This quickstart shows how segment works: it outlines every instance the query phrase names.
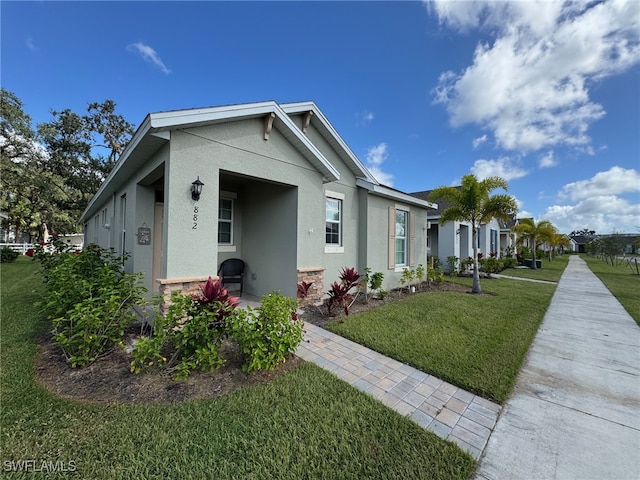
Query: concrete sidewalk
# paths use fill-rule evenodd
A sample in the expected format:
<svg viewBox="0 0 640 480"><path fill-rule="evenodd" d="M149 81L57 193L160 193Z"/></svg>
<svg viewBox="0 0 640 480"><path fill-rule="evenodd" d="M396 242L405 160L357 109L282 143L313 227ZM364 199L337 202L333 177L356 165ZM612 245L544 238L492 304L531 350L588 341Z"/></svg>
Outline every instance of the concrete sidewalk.
<svg viewBox="0 0 640 480"><path fill-rule="evenodd" d="M640 479L640 328L580 257L572 256L559 284L519 376L512 396L504 406L478 467L475 480L530 479L586 480L591 479Z"/></svg>

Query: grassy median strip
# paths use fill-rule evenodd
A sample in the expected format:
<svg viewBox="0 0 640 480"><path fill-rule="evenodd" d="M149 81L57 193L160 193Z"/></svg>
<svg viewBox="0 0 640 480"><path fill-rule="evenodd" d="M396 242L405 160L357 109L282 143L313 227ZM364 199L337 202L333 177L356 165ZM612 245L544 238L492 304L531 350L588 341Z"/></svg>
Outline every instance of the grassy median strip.
<svg viewBox="0 0 640 480"><path fill-rule="evenodd" d="M622 260L618 265L614 266L601 259L587 255L580 255L582 259L586 262L591 271L597 276L613 294L634 319L639 326L640 324L640 276L636 272L634 262L632 270L627 264L627 260Z"/></svg>
<svg viewBox="0 0 640 480"><path fill-rule="evenodd" d="M96 479L157 478L291 479L310 478L469 479L476 463L455 445L444 441L314 365L306 364L278 377L269 384L245 389L222 398L163 405L96 405L60 400L38 385L34 378L35 336L46 328L33 304L41 294L41 283L35 263L20 258L15 264L2 264L1 321L1 424L0 458L4 471L23 469L10 478L33 478L34 471L58 470L45 478L61 478L73 470L78 478Z"/></svg>
<svg viewBox="0 0 640 480"><path fill-rule="evenodd" d="M502 403L508 398L528 349L543 318L555 290L554 285L507 279L482 279L481 284L484 295L436 291L410 295L403 299L329 325L331 331L484 397ZM467 279L456 279L456 283L471 282Z"/></svg>
<svg viewBox="0 0 640 480"><path fill-rule="evenodd" d="M558 282L568 263L570 256L565 254L554 257L550 262L547 256L537 260L541 260L541 268L537 269L525 268L511 268L503 270L500 274L508 276L512 276L537 280Z"/></svg>

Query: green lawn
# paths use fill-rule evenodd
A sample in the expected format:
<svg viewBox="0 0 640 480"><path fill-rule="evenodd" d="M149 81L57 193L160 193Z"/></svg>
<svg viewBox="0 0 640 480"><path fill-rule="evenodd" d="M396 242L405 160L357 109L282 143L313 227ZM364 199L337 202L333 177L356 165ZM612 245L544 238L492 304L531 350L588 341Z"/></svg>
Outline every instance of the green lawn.
<svg viewBox="0 0 640 480"><path fill-rule="evenodd" d="M555 257L550 261L546 257L541 259L541 269L521 268L511 268L503 270L500 274L504 275L548 281L558 282L569 260L570 255L562 255Z"/></svg>
<svg viewBox="0 0 640 480"><path fill-rule="evenodd" d="M305 364L263 386L245 389L220 399L165 405L93 405L57 399L34 381L35 334L46 328L33 305L43 289L34 262L21 258L14 264L2 264L0 359L1 373L0 458L4 470L11 461L35 460L38 468L43 461L78 470L69 477L88 479L130 479L134 478L298 479L302 478L469 479L476 463L455 445L444 441L314 365ZM14 473L10 478L34 478L34 472ZM61 478L65 475L37 473L38 478Z"/></svg>
<svg viewBox="0 0 640 480"><path fill-rule="evenodd" d="M530 344L543 318L555 290L555 285L505 279L484 279L480 283L485 295L436 291L415 294L368 312L348 317L344 322L337 321L330 324L329 329L336 333L484 397L502 403L507 399ZM456 279L456 283L471 283L471 279Z"/></svg>
<svg viewBox="0 0 640 480"><path fill-rule="evenodd" d="M634 274L625 261L617 266L613 266L600 259L584 254L579 255L587 264L590 269L605 285L613 294L640 326L640 275Z"/></svg>

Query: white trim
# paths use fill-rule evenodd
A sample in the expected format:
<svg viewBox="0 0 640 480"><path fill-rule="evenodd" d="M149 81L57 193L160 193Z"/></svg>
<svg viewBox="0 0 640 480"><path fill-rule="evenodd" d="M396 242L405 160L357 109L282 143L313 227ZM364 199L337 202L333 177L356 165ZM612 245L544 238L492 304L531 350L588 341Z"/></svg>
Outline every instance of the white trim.
<svg viewBox="0 0 640 480"><path fill-rule="evenodd" d="M236 198L232 198L225 195L220 195L219 198L218 217L217 215L218 227L218 236L217 243L219 247L223 246L227 247L235 245L234 239L235 219L235 204ZM223 200L227 200L231 202L231 219L229 220L220 218L220 202ZM220 230L219 226L221 222L230 224L230 241L222 243L219 240Z"/></svg>
<svg viewBox="0 0 640 480"><path fill-rule="evenodd" d="M325 196L328 197L345 201L346 196L345 194L328 190L325 190Z"/></svg>
<svg viewBox="0 0 640 480"><path fill-rule="evenodd" d="M438 209L437 204L423 200L408 194L380 185L376 185L361 178L357 178L356 181L356 185L367 190L371 193L397 201L401 201L413 205L425 208Z"/></svg>
<svg viewBox="0 0 640 480"><path fill-rule="evenodd" d="M355 166L357 172L352 170L355 175L359 177L358 173L361 173L368 181L376 184L380 184L353 152L347 144L338 133L329 121L320 110L314 102L310 101L282 104L279 106L285 113L290 114L304 113L311 110L314 114L311 118L311 123L318 129L318 121L324 129L337 144L344 153L345 157Z"/></svg>
<svg viewBox="0 0 640 480"><path fill-rule="evenodd" d="M237 249L236 245L232 245L218 244L218 252L229 253L234 253L238 250Z"/></svg>
<svg viewBox="0 0 640 480"><path fill-rule="evenodd" d="M344 253L344 246L330 245L325 245L324 252L324 253L329 254L340 254Z"/></svg>

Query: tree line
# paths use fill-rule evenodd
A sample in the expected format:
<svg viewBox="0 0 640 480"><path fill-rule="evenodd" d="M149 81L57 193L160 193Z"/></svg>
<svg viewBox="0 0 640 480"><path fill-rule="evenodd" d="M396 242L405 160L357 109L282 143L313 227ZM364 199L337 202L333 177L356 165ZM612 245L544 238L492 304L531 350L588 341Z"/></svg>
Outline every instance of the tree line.
<svg viewBox="0 0 640 480"><path fill-rule="evenodd" d="M86 112L80 114L68 109L60 111L51 110L51 120L34 126L21 101L14 93L2 88L0 92L0 211L3 215L2 226L7 230L14 232L16 239L23 239L30 242L41 240L45 230L60 233L75 233L82 230L76 221L111 170L134 132L134 125L126 121L122 115L116 113L116 104L111 100L89 103Z"/></svg>

